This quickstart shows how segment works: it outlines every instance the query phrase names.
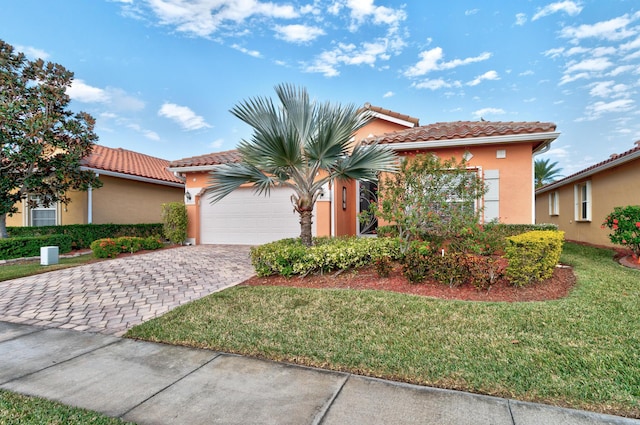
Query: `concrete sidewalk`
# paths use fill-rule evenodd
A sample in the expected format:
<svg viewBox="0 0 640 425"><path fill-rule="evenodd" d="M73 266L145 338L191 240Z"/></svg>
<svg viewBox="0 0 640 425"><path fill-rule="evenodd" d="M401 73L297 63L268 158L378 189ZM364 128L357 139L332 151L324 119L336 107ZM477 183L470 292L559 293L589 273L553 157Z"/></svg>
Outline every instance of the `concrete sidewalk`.
<svg viewBox="0 0 640 425"><path fill-rule="evenodd" d="M286 364L202 350L124 339L108 335L0 322L0 388L56 400L66 404L90 409L140 424L454 424L538 425L553 424L640 424L637 420L453 391L429 388Z"/></svg>

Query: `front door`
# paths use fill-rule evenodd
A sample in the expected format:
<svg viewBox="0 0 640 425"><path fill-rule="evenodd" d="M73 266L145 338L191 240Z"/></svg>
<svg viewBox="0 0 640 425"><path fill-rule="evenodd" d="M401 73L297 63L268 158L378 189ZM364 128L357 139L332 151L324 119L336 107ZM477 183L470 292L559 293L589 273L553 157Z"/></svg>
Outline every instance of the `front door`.
<svg viewBox="0 0 640 425"><path fill-rule="evenodd" d="M358 181L359 193L358 213L359 221L359 235L375 235L377 230L378 224L377 218L373 217L369 217L365 219L361 213L369 210L371 204L377 204L378 187L376 182L370 182Z"/></svg>

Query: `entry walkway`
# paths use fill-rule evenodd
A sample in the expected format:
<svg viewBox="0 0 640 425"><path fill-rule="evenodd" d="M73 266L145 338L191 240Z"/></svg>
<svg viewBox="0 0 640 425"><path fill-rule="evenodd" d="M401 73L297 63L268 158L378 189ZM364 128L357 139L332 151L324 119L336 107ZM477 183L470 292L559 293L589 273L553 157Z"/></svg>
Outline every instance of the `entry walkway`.
<svg viewBox="0 0 640 425"><path fill-rule="evenodd" d="M93 332L119 336L123 335L127 329L164 313L178 306L241 282L254 274L250 261L249 246L202 245L173 248L65 269L13 280L0 283L0 321Z"/></svg>

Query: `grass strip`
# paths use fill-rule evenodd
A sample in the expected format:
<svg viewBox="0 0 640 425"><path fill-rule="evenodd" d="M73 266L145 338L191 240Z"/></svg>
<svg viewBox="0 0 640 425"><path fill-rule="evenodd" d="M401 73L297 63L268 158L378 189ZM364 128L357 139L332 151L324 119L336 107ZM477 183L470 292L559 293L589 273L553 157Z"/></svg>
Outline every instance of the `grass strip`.
<svg viewBox="0 0 640 425"><path fill-rule="evenodd" d="M11 392L0 390L0 423L5 424L13 424L36 425L46 424L53 425L85 425L83 424L106 425L133 424L130 422L125 422L119 419L105 416L99 413L83 409L68 406L52 401L36 397L27 396Z"/></svg>
<svg viewBox="0 0 640 425"><path fill-rule="evenodd" d="M82 265L97 260L90 254L86 254L75 257L65 258L60 258L58 264L44 266L40 265L40 260L33 260L8 263L0 265L0 281L4 281L33 275L66 268Z"/></svg>

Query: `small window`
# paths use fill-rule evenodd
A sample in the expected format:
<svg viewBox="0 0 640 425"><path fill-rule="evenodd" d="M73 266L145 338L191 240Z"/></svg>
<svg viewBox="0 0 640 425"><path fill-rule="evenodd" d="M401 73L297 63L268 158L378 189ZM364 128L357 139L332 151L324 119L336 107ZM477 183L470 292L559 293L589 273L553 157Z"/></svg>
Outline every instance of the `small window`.
<svg viewBox="0 0 640 425"><path fill-rule="evenodd" d="M591 221L591 182L587 181L574 185L575 217L575 221Z"/></svg>
<svg viewBox="0 0 640 425"><path fill-rule="evenodd" d="M558 191L554 191L549 194L549 215L552 216L558 216L559 214L559 193Z"/></svg>
<svg viewBox="0 0 640 425"><path fill-rule="evenodd" d="M36 203L36 206L30 208L31 226L45 226L56 225L56 203L52 203L46 206L44 204L41 200L39 196L35 195L31 195L30 198L31 201Z"/></svg>

